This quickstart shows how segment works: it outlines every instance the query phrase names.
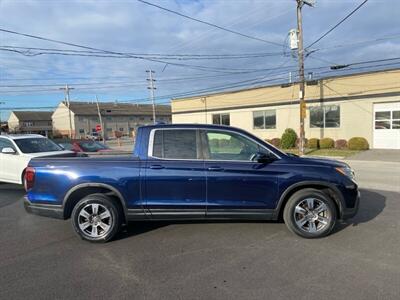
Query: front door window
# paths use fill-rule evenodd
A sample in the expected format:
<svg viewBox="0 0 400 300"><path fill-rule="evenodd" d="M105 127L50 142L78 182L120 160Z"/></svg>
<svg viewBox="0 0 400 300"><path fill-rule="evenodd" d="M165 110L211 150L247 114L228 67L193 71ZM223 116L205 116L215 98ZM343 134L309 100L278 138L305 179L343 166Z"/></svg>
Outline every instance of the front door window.
<svg viewBox="0 0 400 300"><path fill-rule="evenodd" d="M208 144L208 158L212 160L227 160L246 161L250 161L254 154L261 152L267 153L267 150L264 149L255 142L241 135L233 133L227 132L210 131L206 133Z"/></svg>

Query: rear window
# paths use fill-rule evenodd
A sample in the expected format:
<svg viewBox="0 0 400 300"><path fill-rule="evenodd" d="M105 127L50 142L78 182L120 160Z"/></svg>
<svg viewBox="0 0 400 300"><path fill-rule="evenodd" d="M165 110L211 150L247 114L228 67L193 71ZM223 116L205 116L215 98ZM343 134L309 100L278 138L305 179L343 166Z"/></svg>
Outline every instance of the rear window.
<svg viewBox="0 0 400 300"><path fill-rule="evenodd" d="M178 159L195 159L199 158L198 151L198 145L197 130L183 130L156 130L154 135L153 150L152 156L157 158Z"/></svg>
<svg viewBox="0 0 400 300"><path fill-rule="evenodd" d="M88 152L96 152L101 150L105 150L109 149L108 147L101 143L97 142L86 141L84 142L80 142L78 143L80 147L81 147L83 151Z"/></svg>
<svg viewBox="0 0 400 300"><path fill-rule="evenodd" d="M14 141L17 145L21 152L26 153L36 153L45 152L62 151L63 149L58 145L52 141L46 138L24 138L22 139L15 139Z"/></svg>

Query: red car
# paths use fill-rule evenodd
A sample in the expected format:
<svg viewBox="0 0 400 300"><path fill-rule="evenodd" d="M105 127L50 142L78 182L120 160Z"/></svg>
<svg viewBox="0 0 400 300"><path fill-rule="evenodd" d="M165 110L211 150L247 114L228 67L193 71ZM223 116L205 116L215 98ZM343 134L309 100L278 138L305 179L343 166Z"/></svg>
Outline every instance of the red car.
<svg viewBox="0 0 400 300"><path fill-rule="evenodd" d="M63 147L66 150L70 150L76 152L108 152L112 151L112 149L105 145L97 141L89 140L71 140L73 141L63 142L58 144Z"/></svg>

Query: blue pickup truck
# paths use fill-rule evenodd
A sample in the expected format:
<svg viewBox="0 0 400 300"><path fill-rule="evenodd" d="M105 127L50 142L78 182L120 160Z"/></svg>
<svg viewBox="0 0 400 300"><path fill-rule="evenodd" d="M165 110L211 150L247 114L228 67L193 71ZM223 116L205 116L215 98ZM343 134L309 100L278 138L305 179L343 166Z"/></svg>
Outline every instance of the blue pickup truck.
<svg viewBox="0 0 400 300"><path fill-rule="evenodd" d="M353 172L346 163L330 160L303 158L287 154L243 130L227 126L190 124L145 126L138 129L136 143L133 155L124 157L70 158L32 159L25 173L25 186L27 193L24 202L26 210L31 213L63 219L72 219L73 228L80 237L90 242L105 242L111 240L128 221L149 220L201 220L218 219L284 220L289 230L305 238L315 238L329 235L338 219L349 219L357 213L360 196Z"/></svg>

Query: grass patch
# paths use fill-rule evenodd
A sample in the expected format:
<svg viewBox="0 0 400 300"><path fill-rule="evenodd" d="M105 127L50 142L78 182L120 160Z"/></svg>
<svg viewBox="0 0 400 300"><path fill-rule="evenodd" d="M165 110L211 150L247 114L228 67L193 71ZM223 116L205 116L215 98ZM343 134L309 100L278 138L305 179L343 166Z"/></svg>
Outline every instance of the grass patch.
<svg viewBox="0 0 400 300"><path fill-rule="evenodd" d="M362 151L357 150L339 149L306 149L305 151L305 155L316 156L329 156L344 157L346 158L355 154L362 152ZM286 149L282 151L284 151L290 153L292 153L298 155L300 150L296 149Z"/></svg>

